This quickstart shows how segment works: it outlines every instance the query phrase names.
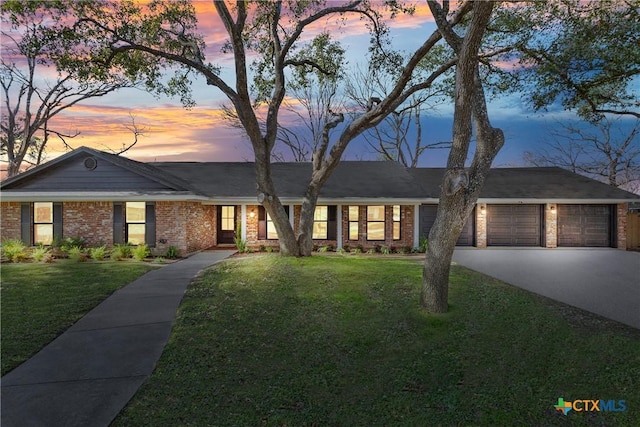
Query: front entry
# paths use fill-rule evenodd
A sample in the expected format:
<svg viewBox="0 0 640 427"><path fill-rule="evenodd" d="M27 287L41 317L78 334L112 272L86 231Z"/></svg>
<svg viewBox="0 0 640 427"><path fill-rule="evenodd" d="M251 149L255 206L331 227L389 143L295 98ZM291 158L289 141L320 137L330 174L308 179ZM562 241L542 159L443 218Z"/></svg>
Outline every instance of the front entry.
<svg viewBox="0 0 640 427"><path fill-rule="evenodd" d="M217 244L233 244L235 235L236 223L236 206L217 206Z"/></svg>

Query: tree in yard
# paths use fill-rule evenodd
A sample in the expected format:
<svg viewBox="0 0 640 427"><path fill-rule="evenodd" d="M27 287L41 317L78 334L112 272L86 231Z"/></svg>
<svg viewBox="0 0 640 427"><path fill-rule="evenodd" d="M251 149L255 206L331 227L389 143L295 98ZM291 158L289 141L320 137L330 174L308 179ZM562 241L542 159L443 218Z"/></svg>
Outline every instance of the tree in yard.
<svg viewBox="0 0 640 427"><path fill-rule="evenodd" d="M125 79L111 78L98 81L56 70L49 48L48 30L49 18L38 13L37 2L22 3L8 2L0 4L4 28L1 33L2 41L2 59L0 59L0 85L2 89L2 120L0 124L0 153L8 164L7 172L9 177L18 174L27 164L33 166L40 164L44 157L51 136L56 136L68 147L66 139L76 137L78 133L66 133L53 129L51 121L55 116L85 100L103 96L120 88L133 85ZM56 6L50 6L53 12Z"/></svg>
<svg viewBox="0 0 640 427"><path fill-rule="evenodd" d="M610 0L592 1L570 0L551 0L543 2L523 2L504 9L498 15L496 29L511 47L504 59L517 64L515 90L524 95L535 110L543 109L559 102L564 109L574 111L585 120L595 122L607 115L624 115L640 118L640 97L637 84L640 73L640 0Z"/></svg>
<svg viewBox="0 0 640 427"><path fill-rule="evenodd" d="M449 155L435 222L431 228L423 273L423 281L421 295L421 303L428 311L440 313L447 311L449 270L456 240L460 234L466 219L473 209L490 168L492 162L504 143L504 133L499 129L492 127L488 116L487 105L479 69L480 51L483 36L488 25L495 5L494 2L473 2L473 14L464 35L458 35L447 20L448 2L443 2L442 6L434 0L428 2L439 29L447 43L453 50L457 57L455 80L455 103L452 147ZM472 134L472 127L475 132L476 149L469 168L465 170Z"/></svg>
<svg viewBox="0 0 640 427"><path fill-rule="evenodd" d="M582 126L567 124L562 125L563 131L554 131L552 135L554 140L547 144L547 148L534 152L525 152L524 159L526 163L536 166L556 166L606 182L613 186L636 192L640 191L640 120L635 120L635 125L629 130L625 130L620 124L620 119L610 120L605 118L590 126L590 130Z"/></svg>
<svg viewBox="0 0 640 427"><path fill-rule="evenodd" d="M423 44L404 61L385 51L384 37L387 30L380 19L384 11L399 13L398 9L374 9L366 2L357 0L343 3L317 1L309 2L214 2L215 11L229 37L221 52L212 55L218 60L228 55L233 62L233 77L224 77L219 66L208 61L203 37L196 33L197 20L194 8L189 1L157 1L146 6L131 2L63 2L66 7L78 14L79 20L60 22L58 35L65 50L60 52L63 66L86 73L102 75L120 74L132 79L144 78L148 89L181 96L185 104L190 104L189 90L191 80L195 75L204 77L207 83L221 91L228 99L245 131L254 151L259 201L263 204L273 221L279 236L281 253L285 255L309 255L312 248L313 215L319 191L337 165L348 143L365 130L376 125L413 95L429 87L445 72L455 66L458 58L450 55L431 72L422 72L417 67L442 38L438 30L427 36ZM396 60L395 67L400 71L387 95L369 109L351 117L346 116L335 136L321 139L312 156L313 169L302 204L299 233L295 235L273 184L270 162L278 134L278 119L287 91L288 69L331 75L315 57L313 49L305 49L314 41L304 37L313 25L331 18L343 22L350 18L363 19L372 30L374 60L384 66L383 61ZM454 28L468 15L484 8L480 3L466 1L448 17L447 28ZM333 110L323 127L323 134L330 134L342 112ZM168 79L163 76L170 66L175 75ZM265 111L263 123L257 111Z"/></svg>

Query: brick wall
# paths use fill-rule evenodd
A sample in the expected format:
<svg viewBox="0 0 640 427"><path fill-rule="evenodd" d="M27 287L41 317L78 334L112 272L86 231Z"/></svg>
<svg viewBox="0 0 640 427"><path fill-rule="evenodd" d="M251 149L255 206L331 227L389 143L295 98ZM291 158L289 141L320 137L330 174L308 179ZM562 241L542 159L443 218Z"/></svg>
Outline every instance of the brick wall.
<svg viewBox="0 0 640 427"><path fill-rule="evenodd" d="M63 237L79 237L83 239L91 246L102 245L113 246L113 206L112 202L64 202L62 210L63 212Z"/></svg>
<svg viewBox="0 0 640 427"><path fill-rule="evenodd" d="M204 205L198 202L190 202L158 201L156 205L156 246L154 253L163 254L169 246L175 246L184 254L209 248L216 244L216 206L210 205Z"/></svg>
<svg viewBox="0 0 640 427"><path fill-rule="evenodd" d="M11 239L21 239L21 202L0 202L0 218L1 222L0 233L0 240Z"/></svg>
<svg viewBox="0 0 640 427"><path fill-rule="evenodd" d="M616 205L617 223L617 238L616 247L620 249L627 250L627 223L628 203L620 203Z"/></svg>
<svg viewBox="0 0 640 427"><path fill-rule="evenodd" d="M479 203L476 212L476 247L481 248L487 248L487 208L485 203Z"/></svg>
<svg viewBox="0 0 640 427"><path fill-rule="evenodd" d="M187 244L187 252L190 252L207 249L215 245L217 233L216 211L217 207L213 205L205 205L198 203L189 203L187 206L188 213L186 226Z"/></svg>
<svg viewBox="0 0 640 427"><path fill-rule="evenodd" d="M557 205L554 203L549 203L545 205L544 219L545 217L545 241L544 246L548 248L556 248L558 240L557 213Z"/></svg>

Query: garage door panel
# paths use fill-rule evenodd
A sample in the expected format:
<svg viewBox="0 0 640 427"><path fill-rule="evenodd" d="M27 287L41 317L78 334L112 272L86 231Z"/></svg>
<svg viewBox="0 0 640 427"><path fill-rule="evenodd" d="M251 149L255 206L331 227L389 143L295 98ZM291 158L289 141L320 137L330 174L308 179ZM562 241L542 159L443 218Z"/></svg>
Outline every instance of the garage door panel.
<svg viewBox="0 0 640 427"><path fill-rule="evenodd" d="M567 247L608 247L611 245L612 221L611 209L610 205L558 205L558 246Z"/></svg>
<svg viewBox="0 0 640 427"><path fill-rule="evenodd" d="M539 205L487 205L487 246L541 246L541 210Z"/></svg>

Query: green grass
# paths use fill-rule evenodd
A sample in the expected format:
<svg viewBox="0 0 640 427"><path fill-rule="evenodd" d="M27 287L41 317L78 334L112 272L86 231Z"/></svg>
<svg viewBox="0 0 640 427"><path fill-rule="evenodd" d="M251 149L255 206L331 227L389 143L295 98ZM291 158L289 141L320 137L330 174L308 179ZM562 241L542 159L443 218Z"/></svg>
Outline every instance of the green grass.
<svg viewBox="0 0 640 427"><path fill-rule="evenodd" d="M1 365L2 375L26 360L55 338L113 292L148 271L158 267L140 263L109 262L105 263L77 263L69 261L61 261L51 264L2 264L1 269Z"/></svg>
<svg viewBox="0 0 640 427"><path fill-rule="evenodd" d="M223 262L191 285L179 310L172 336L153 375L116 420L115 425L214 426L320 426L546 425L640 425L640 336L639 332L531 294L457 266L452 269L449 314L431 315L417 308L422 268L415 261L339 256L286 259L275 255ZM627 412L570 412L566 417L553 409L559 396L568 401L580 399L626 399Z"/></svg>

